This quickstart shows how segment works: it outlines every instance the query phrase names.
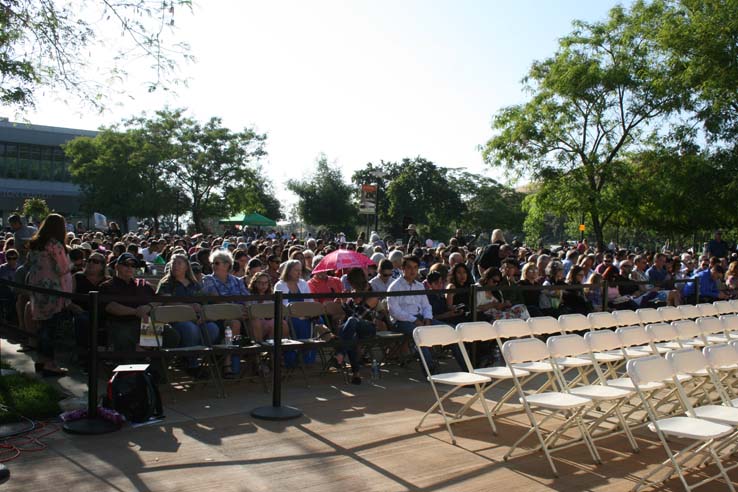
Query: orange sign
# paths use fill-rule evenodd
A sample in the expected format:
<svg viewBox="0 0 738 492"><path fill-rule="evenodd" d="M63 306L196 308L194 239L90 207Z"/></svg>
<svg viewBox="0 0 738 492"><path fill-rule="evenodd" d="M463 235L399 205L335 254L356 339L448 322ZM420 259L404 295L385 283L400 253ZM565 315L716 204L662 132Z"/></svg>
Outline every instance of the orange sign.
<svg viewBox="0 0 738 492"><path fill-rule="evenodd" d="M580 232L584 232L586 229L585 224L580 224L578 229L579 229Z"/></svg>

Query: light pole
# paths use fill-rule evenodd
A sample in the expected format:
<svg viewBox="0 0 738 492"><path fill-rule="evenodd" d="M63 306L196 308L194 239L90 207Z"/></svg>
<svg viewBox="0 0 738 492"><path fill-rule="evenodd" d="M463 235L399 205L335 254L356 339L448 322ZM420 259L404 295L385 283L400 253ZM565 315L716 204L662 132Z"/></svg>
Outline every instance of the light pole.
<svg viewBox="0 0 738 492"><path fill-rule="evenodd" d="M388 174L378 169L371 171L370 175L378 179L377 180L376 200L375 207L375 225L374 230L379 234L379 209L380 203L382 178L383 178Z"/></svg>

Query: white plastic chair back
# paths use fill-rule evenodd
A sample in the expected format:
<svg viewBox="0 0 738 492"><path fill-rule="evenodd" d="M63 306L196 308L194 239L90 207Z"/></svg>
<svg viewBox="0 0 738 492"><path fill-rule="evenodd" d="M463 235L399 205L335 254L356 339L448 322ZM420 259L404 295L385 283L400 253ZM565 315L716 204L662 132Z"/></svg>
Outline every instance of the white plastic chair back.
<svg viewBox="0 0 738 492"><path fill-rule="evenodd" d="M701 316L700 311L698 307L693 305L681 305L677 306L677 310L681 312L682 316L682 319L696 319Z"/></svg>
<svg viewBox="0 0 738 492"><path fill-rule="evenodd" d="M641 322L639 317L634 311L628 310L619 310L612 313L617 323L617 326L626 326L639 325Z"/></svg>
<svg viewBox="0 0 738 492"><path fill-rule="evenodd" d="M715 301L713 304L717 310L720 315L727 315L732 314L735 312L732 304L728 301L722 300L724 301Z"/></svg>
<svg viewBox="0 0 738 492"><path fill-rule="evenodd" d="M720 314L716 306L711 303L702 303L695 306L697 307L701 317L716 317Z"/></svg>
<svg viewBox="0 0 738 492"><path fill-rule="evenodd" d="M707 367L708 363L704 355L700 351L690 348L684 348L669 352L665 356L666 360L671 364L674 371L680 374L692 374Z"/></svg>
<svg viewBox="0 0 738 492"><path fill-rule="evenodd" d="M640 385L651 382L659 382L673 378L674 373L670 364L662 357L657 355L629 360L626 367L628 375L634 383Z"/></svg>
<svg viewBox="0 0 738 492"><path fill-rule="evenodd" d="M589 348L583 337L577 334L569 334L565 335L562 335L550 337L546 342L546 344L552 357L570 357L579 355L589 353Z"/></svg>
<svg viewBox="0 0 738 492"><path fill-rule="evenodd" d="M643 308L641 309L637 309L636 313L641 321L641 324L645 325L650 324L664 322L660 312L653 308Z"/></svg>
<svg viewBox="0 0 738 492"><path fill-rule="evenodd" d="M724 326L721 320L717 318L713 317L705 317L697 319L696 324L699 328L702 334L707 336L712 334L721 333L724 331Z"/></svg>
<svg viewBox="0 0 738 492"><path fill-rule="evenodd" d="M544 360L549 357L549 353L545 343L535 338L521 339L509 340L504 343L502 349L504 359L508 364L512 364Z"/></svg>
<svg viewBox="0 0 738 492"><path fill-rule="evenodd" d="M738 352L733 347L728 344L717 344L703 348L703 352L710 366L717 369L733 366L738 364Z"/></svg>
<svg viewBox="0 0 738 492"><path fill-rule="evenodd" d="M488 341L496 339L496 331L490 323L482 321L472 322L461 323L457 325L456 330L459 334L461 341L466 342Z"/></svg>
<svg viewBox="0 0 738 492"><path fill-rule="evenodd" d="M738 299L734 299L729 301L733 310L734 313L738 313Z"/></svg>
<svg viewBox="0 0 738 492"><path fill-rule="evenodd" d="M602 352L620 349L621 347L621 343L617 334L611 330L597 330L599 331L589 332L584 334L584 339L592 352Z"/></svg>
<svg viewBox="0 0 738 492"><path fill-rule="evenodd" d="M645 329L646 333L651 341L655 343L667 341L672 341L677 339L677 331L675 327L670 324L664 323L656 323L654 324L648 324Z"/></svg>
<svg viewBox="0 0 738 492"><path fill-rule="evenodd" d="M527 322L530 332L534 336L556 334L562 333L558 320L550 316L543 316L541 317L529 318Z"/></svg>
<svg viewBox="0 0 738 492"><path fill-rule="evenodd" d="M671 323L675 328L677 332L677 338L680 340L686 340L693 339L699 337L701 333L699 328L695 322L691 320L679 320Z"/></svg>
<svg viewBox="0 0 738 492"><path fill-rule="evenodd" d="M496 331L498 337L503 339L510 338L518 338L530 336L530 332L527 322L521 319L505 319L503 320L497 320L493 323L493 327Z"/></svg>
<svg viewBox="0 0 738 492"><path fill-rule="evenodd" d="M617 334L623 347L628 347L646 345L649 343L649 339L643 327L637 325L635 326L621 327L616 330L616 334Z"/></svg>
<svg viewBox="0 0 738 492"><path fill-rule="evenodd" d="M664 322L669 322L678 321L683 319L683 315L676 307L672 306L664 306L657 309L661 314L662 318Z"/></svg>
<svg viewBox="0 0 738 492"><path fill-rule="evenodd" d="M587 315L591 328L596 330L601 329L605 329L614 328L618 326L616 321L612 313L608 312L595 312Z"/></svg>
<svg viewBox="0 0 738 492"><path fill-rule="evenodd" d="M434 325L428 326L416 327L413 332L413 338L417 346L422 347L428 347L438 345L448 345L458 343L459 339L459 335L451 326L445 325Z"/></svg>
<svg viewBox="0 0 738 492"><path fill-rule="evenodd" d="M720 316L720 319L723 325L725 331L729 333L736 332L738 331L738 316L734 315L729 315L725 316Z"/></svg>

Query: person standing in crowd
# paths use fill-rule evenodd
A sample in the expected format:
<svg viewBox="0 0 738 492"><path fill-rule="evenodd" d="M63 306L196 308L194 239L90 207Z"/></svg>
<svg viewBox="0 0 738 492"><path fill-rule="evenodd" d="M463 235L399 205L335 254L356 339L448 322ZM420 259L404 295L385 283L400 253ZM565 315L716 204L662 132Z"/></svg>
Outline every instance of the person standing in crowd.
<svg viewBox="0 0 738 492"><path fill-rule="evenodd" d="M40 227L28 242L27 268L28 272L27 284L30 286L70 293L72 292L72 279L70 271L70 264L65 246L66 236L66 224L63 216L53 213L45 218ZM42 375L47 376L65 375L65 371L58 368L54 360L54 335L59 324L68 312L69 299L52 294L45 294L31 291L31 318L39 324L39 352Z"/></svg>
<svg viewBox="0 0 738 492"><path fill-rule="evenodd" d="M714 233L714 237L707 243L707 247L705 249L705 254L709 257L727 258L729 251L729 247L727 242L722 239L722 231L717 229Z"/></svg>
<svg viewBox="0 0 738 492"><path fill-rule="evenodd" d="M37 231L34 227L27 225L24 226L20 216L16 214L14 214L9 217L8 222L13 233L14 245L19 254L18 266L24 264L28 254L28 243ZM66 235L66 225L65 227L65 237Z"/></svg>

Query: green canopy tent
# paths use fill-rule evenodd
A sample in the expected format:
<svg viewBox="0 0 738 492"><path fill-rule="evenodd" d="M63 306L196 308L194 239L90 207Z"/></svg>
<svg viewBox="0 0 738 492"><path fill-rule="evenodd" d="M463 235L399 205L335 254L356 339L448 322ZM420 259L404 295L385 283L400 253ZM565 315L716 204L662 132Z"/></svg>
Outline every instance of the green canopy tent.
<svg viewBox="0 0 738 492"><path fill-rule="evenodd" d="M219 224L228 225L256 226L271 227L276 227L276 223L275 221L257 213L252 213L250 214L241 214L219 220Z"/></svg>

